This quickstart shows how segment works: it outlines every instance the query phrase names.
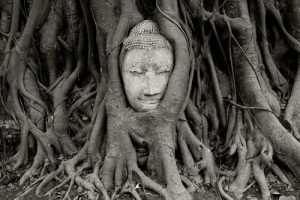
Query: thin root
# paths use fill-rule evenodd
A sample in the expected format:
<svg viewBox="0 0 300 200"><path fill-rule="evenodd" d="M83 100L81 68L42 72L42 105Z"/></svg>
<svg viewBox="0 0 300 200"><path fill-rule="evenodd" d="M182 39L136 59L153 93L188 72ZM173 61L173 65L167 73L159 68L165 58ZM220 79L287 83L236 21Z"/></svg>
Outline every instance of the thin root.
<svg viewBox="0 0 300 200"><path fill-rule="evenodd" d="M233 200L233 198L231 198L228 194L227 195L223 189L222 184L224 182L225 178L225 176L222 176L218 182L218 188L222 197L227 200Z"/></svg>

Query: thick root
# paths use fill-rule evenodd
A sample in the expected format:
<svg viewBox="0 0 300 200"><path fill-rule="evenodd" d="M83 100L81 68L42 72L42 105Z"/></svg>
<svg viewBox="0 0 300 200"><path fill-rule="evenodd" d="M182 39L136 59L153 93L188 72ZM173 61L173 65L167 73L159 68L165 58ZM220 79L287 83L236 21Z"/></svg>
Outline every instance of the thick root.
<svg viewBox="0 0 300 200"><path fill-rule="evenodd" d="M100 179L99 176L100 165L100 161L98 161L95 165L94 169L92 174L90 174L87 176L87 180L92 184L96 186L96 187L102 194L104 198L104 200L110 200L109 196L106 189L105 189L104 185Z"/></svg>
<svg viewBox="0 0 300 200"><path fill-rule="evenodd" d="M250 178L251 170L251 166L250 162L246 159L247 151L247 147L245 142L241 135L240 137L240 141L238 144L238 151L237 149L238 155L238 163L236 168L237 174L237 175L234 181L230 184L229 189L230 193L232 193L234 197L238 199L242 198L244 191Z"/></svg>
<svg viewBox="0 0 300 200"><path fill-rule="evenodd" d="M260 158L255 158L252 165L254 178L255 178L260 187L261 192L263 200L271 200L271 195L269 189L268 183L262 167L259 165L261 165L261 161Z"/></svg>
<svg viewBox="0 0 300 200"><path fill-rule="evenodd" d="M45 165L49 164L49 160L48 160L44 151L39 143L38 142L37 152L32 165L25 173L21 178L19 182L20 185L22 185L30 178L39 174L40 168L43 163L45 163ZM43 175L42 172L41 174ZM42 171L43 173L43 170Z"/></svg>

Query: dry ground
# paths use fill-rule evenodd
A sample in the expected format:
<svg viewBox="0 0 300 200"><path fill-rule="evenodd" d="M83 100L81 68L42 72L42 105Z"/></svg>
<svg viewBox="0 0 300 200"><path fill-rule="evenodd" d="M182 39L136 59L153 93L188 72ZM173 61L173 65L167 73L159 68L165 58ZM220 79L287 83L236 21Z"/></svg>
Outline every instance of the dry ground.
<svg viewBox="0 0 300 200"><path fill-rule="evenodd" d="M0 200L12 200L16 199L31 200L36 199L43 200L47 200L62 199L64 194L68 190L68 185L66 185L51 196L45 196L37 197L34 192L34 191L22 198L17 198L24 190L29 184L29 181L23 186L19 186L18 182L20 178L25 171L31 165L27 165L26 167L19 170L13 173L8 172L5 166L1 166L0 185ZM291 173L287 173L289 179L293 185L292 189L284 184L279 182L277 178L270 173L265 173L268 174L268 179L271 186L271 192L274 200L300 200L300 183L296 181ZM194 200L221 200L218 190L206 187L205 188L206 192L202 194L198 193L194 193ZM245 194L243 200L261 200L259 186L255 183ZM88 199L88 193L81 189L76 186L74 186L72 190L71 197L72 199L83 200ZM144 191L143 188L137 188L143 200L158 200L163 199L158 196L150 191ZM13 155L13 149L7 149L4 156L3 149L0 145L0 156L1 163L4 163L9 157ZM56 185L58 182L52 182L43 190L46 192ZM119 200L129 200L133 199L131 196L123 195ZM224 185L224 189L226 190L226 185ZM253 182L252 178L249 183Z"/></svg>

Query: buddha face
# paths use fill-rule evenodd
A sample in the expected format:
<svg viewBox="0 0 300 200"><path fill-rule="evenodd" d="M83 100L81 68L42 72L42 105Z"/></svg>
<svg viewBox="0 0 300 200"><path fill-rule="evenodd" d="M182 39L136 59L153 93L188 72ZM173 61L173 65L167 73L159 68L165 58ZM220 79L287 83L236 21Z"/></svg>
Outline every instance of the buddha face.
<svg viewBox="0 0 300 200"><path fill-rule="evenodd" d="M155 109L158 105L164 94L166 89L169 77L173 67L173 55L170 49L162 48L158 48L156 49L134 49L127 52L124 58L122 66L122 74L125 91L128 100L130 104L136 111L141 112L149 111Z"/></svg>

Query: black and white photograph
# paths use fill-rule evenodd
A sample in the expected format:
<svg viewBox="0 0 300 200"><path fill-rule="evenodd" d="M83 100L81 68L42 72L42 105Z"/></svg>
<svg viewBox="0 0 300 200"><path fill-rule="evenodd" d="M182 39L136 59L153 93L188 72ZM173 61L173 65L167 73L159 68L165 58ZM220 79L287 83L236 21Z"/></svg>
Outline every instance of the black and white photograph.
<svg viewBox="0 0 300 200"><path fill-rule="evenodd" d="M0 200L300 200L300 0L0 0Z"/></svg>

